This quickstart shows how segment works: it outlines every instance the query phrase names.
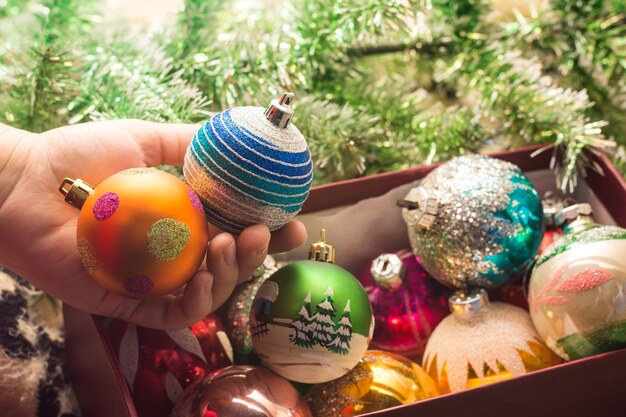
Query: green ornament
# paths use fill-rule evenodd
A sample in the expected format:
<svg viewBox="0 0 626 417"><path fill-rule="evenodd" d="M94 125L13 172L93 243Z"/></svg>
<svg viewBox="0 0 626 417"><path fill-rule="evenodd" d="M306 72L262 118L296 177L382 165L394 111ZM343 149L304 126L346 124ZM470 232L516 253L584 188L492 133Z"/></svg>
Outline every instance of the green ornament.
<svg viewBox="0 0 626 417"><path fill-rule="evenodd" d="M332 263L335 248L325 243L322 234L322 240L312 246L309 258L320 260L297 261L284 266L267 279L259 289L253 303L250 318L254 349L265 365L280 375L290 380L305 383L322 383L341 377L357 365L367 348L373 332L372 308L365 290L354 276L344 269Z"/></svg>

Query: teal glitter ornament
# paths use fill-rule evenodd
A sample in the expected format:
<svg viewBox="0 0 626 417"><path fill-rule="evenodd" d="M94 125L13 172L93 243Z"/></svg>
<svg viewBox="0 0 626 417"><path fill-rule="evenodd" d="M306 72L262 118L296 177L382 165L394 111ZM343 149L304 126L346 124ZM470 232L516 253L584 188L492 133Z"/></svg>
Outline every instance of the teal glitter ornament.
<svg viewBox="0 0 626 417"><path fill-rule="evenodd" d="M516 165L486 156L473 155L455 158L437 168L425 177L418 187L413 188L398 204L403 207L402 214L407 226L412 248L423 266L434 278L451 287L461 289L472 287L492 288L504 285L526 269L533 259L540 245L545 227L541 200L535 188Z"/></svg>
<svg viewBox="0 0 626 417"><path fill-rule="evenodd" d="M300 210L308 195L312 179L312 162L306 142L299 130L291 122L293 111L290 105L294 97L293 93L286 93L278 100L274 100L266 110L260 107L236 107L217 114L204 124L194 137L186 153L184 167L185 180L200 197L209 222L225 231L237 234L250 225L265 224L272 230L276 230L292 219Z"/></svg>
<svg viewBox="0 0 626 417"><path fill-rule="evenodd" d="M372 336L374 325L371 305L366 292L357 279L347 271L333 263L334 248L326 243L323 231L321 240L310 247L309 260L293 262L281 268L262 284L253 301L250 322L254 351L264 364L278 374L289 380L308 384L325 382L341 377L357 365L367 349Z"/></svg>

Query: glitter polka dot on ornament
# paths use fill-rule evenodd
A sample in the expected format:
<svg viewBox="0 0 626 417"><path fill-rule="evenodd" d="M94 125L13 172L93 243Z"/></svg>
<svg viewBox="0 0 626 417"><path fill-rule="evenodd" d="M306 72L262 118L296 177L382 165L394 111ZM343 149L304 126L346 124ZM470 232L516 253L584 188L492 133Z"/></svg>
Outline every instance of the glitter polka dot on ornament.
<svg viewBox="0 0 626 417"><path fill-rule="evenodd" d="M289 106L295 96L291 93L286 93L278 100L273 100L268 109L257 107L236 107L217 114L203 125L194 137L185 157L184 172L186 182L197 192L204 207L209 222L225 231L238 233L248 226L256 224L267 224L271 230L276 230L292 219L300 210L308 195L312 179L312 163L305 139L297 128L290 123L294 110Z"/></svg>
<svg viewBox="0 0 626 417"><path fill-rule="evenodd" d="M208 240L207 222L199 199L195 192L173 175L152 168L133 168L116 174L106 179L94 189L82 181L66 179L60 189L69 203L81 209L77 227L78 253L85 268L101 286L117 294L133 298L148 298L167 294L184 284L198 269L204 257Z"/></svg>

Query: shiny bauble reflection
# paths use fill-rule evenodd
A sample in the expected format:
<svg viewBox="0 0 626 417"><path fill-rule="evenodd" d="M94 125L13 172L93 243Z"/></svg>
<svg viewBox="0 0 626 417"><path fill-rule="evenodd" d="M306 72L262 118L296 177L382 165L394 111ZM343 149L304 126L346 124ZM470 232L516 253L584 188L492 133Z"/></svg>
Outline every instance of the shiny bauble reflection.
<svg viewBox="0 0 626 417"><path fill-rule="evenodd" d="M296 390L288 381L268 370L247 366L230 366L214 373L188 388L179 402L174 408L171 417L205 417L209 416L230 417L312 417L311 412L304 400Z"/></svg>

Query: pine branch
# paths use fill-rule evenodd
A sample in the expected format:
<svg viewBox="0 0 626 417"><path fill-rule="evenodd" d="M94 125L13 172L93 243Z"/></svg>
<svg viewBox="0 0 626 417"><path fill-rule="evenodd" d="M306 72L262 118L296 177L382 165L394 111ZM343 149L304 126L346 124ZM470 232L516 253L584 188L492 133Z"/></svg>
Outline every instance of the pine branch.
<svg viewBox="0 0 626 417"><path fill-rule="evenodd" d="M217 29L219 16L219 12L224 8L225 2L222 0L185 0L178 15L176 30L171 40L167 42L167 53L176 59L186 59L199 52L200 45L206 45L215 41L217 34Z"/></svg>
<svg viewBox="0 0 626 417"><path fill-rule="evenodd" d="M602 130L619 143L626 144L626 82L625 78L626 30L624 23L624 2L608 2L600 0L586 1L575 1L555 0L548 9L529 22L520 15L517 22L508 25L505 35L510 37L508 42L523 46L531 46L530 53L542 55L546 70L561 78L561 83L576 89L586 89L590 99L597 105L588 107L586 113L597 120L604 119L610 123Z"/></svg>
<svg viewBox="0 0 626 417"><path fill-rule="evenodd" d="M353 51L374 44L382 38L405 36L409 34L407 22L414 19L414 11L412 5L396 0L379 1L375 0L348 0L340 2L333 0L319 0L317 1L304 1L294 29L294 38L291 45L292 66L296 66L310 80L306 88L310 91L317 89L319 85L332 76L333 71L342 72L340 67L349 61L349 49Z"/></svg>
<svg viewBox="0 0 626 417"><path fill-rule="evenodd" d="M491 9L485 0L430 0L431 8L426 8L425 12L431 29L432 39L439 39L442 37L450 39L462 40L473 37L485 26L485 17Z"/></svg>
<svg viewBox="0 0 626 417"><path fill-rule="evenodd" d="M315 166L316 172L313 180L317 183L322 183L360 176L364 174L373 156L371 151L375 148L375 144L383 132L377 125L378 117L363 113L347 105L341 106L324 100L320 101L310 97L305 97L298 101L296 122L307 140ZM297 123L300 119L305 123Z"/></svg>
<svg viewBox="0 0 626 417"><path fill-rule="evenodd" d="M35 9L34 16L38 22L37 29L32 31L33 42L21 45L24 49L2 46L6 53L3 61L7 64L0 71L5 73L0 82L0 90L2 94L0 106L0 117L14 126L33 131L41 131L55 127L66 122L68 117L66 106L77 90L77 78L78 54L69 53L74 40L81 37L90 25L89 5L69 0L50 0L43 3L42 7Z"/></svg>
<svg viewBox="0 0 626 417"><path fill-rule="evenodd" d="M505 44L495 42L487 46L480 51L465 55L456 70L462 74L466 84L465 91L479 94L481 111L487 116L494 116L509 129L508 139L514 144L517 135L527 143L551 143L556 150L553 166L555 170L560 188L572 191L577 181L577 174L584 174L584 168L594 167L585 151L610 147L612 142L605 140L600 129L607 124L601 121L591 121L586 115L587 110L594 105L589 100L585 91L577 91L558 87L551 77L543 75L541 64L538 59L526 59L519 50L512 50Z"/></svg>
<svg viewBox="0 0 626 417"><path fill-rule="evenodd" d="M347 120L337 119L337 127L323 120L310 122L315 125L322 124L327 125L328 131L318 128L317 141L325 145L314 147L314 156L325 163L321 168L342 179L346 177L399 169L449 158L468 151L475 151L489 138L487 130L481 126L470 110L459 106L446 107L437 102L437 98L420 88L413 77L415 64L408 55L399 61L409 60L404 68L407 74L378 80L378 75L388 64L393 66L395 59L370 59L358 64L348 78L339 80L335 86L325 92L324 96L333 100L339 105L327 106L321 111L327 114L346 113L345 108L352 110L345 115ZM323 142L325 135L334 142L339 141L332 131L339 131L345 139L340 142L341 148L328 157L328 151L333 145ZM344 169L341 161L349 161L353 164L352 169ZM342 126L354 127L354 133L348 134ZM371 67L371 60L376 60L377 66ZM370 73L365 73L365 68L370 68Z"/></svg>
<svg viewBox="0 0 626 417"><path fill-rule="evenodd" d="M209 103L202 93L183 79L180 71L173 70L172 58L167 57L163 49L145 38L140 42L130 42L120 34L105 35L95 53L89 56L85 63L85 76L81 82L82 93L71 105L73 117L70 122L74 123L85 120L97 120L121 118L135 118L154 121L173 122L195 122L205 119L210 115L207 109Z"/></svg>
<svg viewBox="0 0 626 417"><path fill-rule="evenodd" d="M588 25L585 31L575 35L574 41L577 66L587 74L595 83L597 87L603 90L603 94L616 106L622 110L626 110L626 15L614 15L613 16L596 21Z"/></svg>
<svg viewBox="0 0 626 417"><path fill-rule="evenodd" d="M10 17L14 17L25 11L31 2L31 0L5 0L0 6L0 19Z"/></svg>

